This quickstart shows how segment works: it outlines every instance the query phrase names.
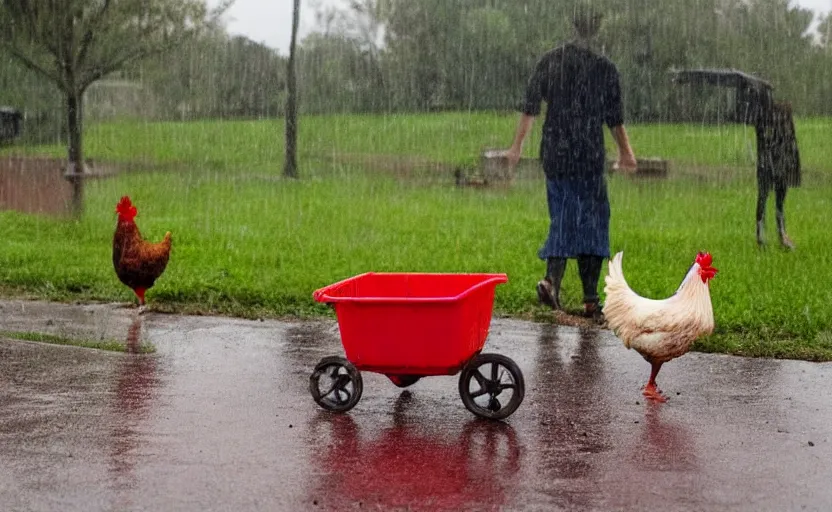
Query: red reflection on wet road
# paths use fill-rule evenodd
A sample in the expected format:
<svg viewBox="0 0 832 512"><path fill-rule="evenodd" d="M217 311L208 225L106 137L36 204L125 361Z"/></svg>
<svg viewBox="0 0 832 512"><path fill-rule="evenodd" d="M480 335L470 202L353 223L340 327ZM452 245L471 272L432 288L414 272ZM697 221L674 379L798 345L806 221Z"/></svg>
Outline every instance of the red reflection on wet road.
<svg viewBox="0 0 832 512"><path fill-rule="evenodd" d="M521 463L521 450L514 430L509 424L475 419L464 424L456 434L433 431L422 422L415 424L407 424L400 413L411 397L406 390L397 401L393 426L382 430L370 439L362 439L361 430L351 416L320 412L312 421L310 430L315 433L312 440L313 462L317 467L320 480L314 487L312 501L326 508L337 508L344 502L366 504L384 509L413 507L432 510L488 509L497 508L506 502L506 491L514 485Z"/></svg>
<svg viewBox="0 0 832 512"><path fill-rule="evenodd" d="M690 430L682 425L664 418L662 413L667 414L662 405L650 402L645 404L644 423L641 430L637 445L632 448L631 460L643 470L670 471L693 471L698 469L698 461L694 442Z"/></svg>
<svg viewBox="0 0 832 512"><path fill-rule="evenodd" d="M112 410L114 414L110 453L111 470L119 485L130 485L128 480L118 479L129 475L137 463L138 449L143 436L141 425L147 418L152 404L154 389L158 386L157 369L157 358L152 355L138 353L141 340L142 318L137 316L130 325L126 340L128 353L119 366L115 389L115 399Z"/></svg>

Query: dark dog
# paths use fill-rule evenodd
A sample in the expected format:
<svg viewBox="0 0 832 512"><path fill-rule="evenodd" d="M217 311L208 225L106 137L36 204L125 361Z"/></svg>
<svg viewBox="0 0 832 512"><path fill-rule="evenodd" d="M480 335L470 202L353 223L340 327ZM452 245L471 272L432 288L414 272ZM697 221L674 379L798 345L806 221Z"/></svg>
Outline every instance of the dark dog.
<svg viewBox="0 0 832 512"><path fill-rule="evenodd" d="M758 154L757 163L757 173L758 195L756 215L757 225L757 241L760 246L765 245L764 221L767 198L773 188L775 193L776 219L779 238L782 245L788 249L794 249L794 244L786 233L784 211L784 204L788 187L799 187L801 183L801 165L791 107L788 103L778 103L772 102L762 108L755 124Z"/></svg>

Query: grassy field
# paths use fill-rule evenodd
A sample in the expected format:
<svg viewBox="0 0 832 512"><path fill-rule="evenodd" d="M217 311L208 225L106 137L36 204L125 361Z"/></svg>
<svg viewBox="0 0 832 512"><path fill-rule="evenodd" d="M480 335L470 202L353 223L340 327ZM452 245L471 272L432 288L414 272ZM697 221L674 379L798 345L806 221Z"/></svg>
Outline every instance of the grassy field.
<svg viewBox="0 0 832 512"><path fill-rule="evenodd" d="M535 253L546 235L548 224L542 178L518 181L510 190L459 189L452 186L451 168L474 163L481 148L506 146L512 138L516 117L493 114L443 114L418 116L338 116L301 119L301 180L282 180L282 122L114 123L91 127L85 140L89 158L128 164L136 171L89 183L85 217L78 223L0 211L0 287L5 294L62 300L132 300L132 293L117 281L111 264L111 240L115 221L114 206L121 194L130 194L139 210L137 222L147 238L158 239L169 229L175 237L169 268L148 295L150 305L160 311L210 312L251 317L330 314L311 300L313 289L364 271L506 272L510 282L497 288L497 314L539 318L534 286L544 270ZM609 185L612 208L612 251L625 250L624 271L636 292L659 299L673 293L698 250L709 250L720 273L711 285L718 332L697 344L699 350L832 361L832 256L832 235L826 226L832 192L832 150L826 143L832 120L804 120L797 122L806 185L790 192L787 203L788 228L799 249L791 254L777 248L772 210L769 214L769 250L759 251L754 240L753 131L746 128L686 125L634 126L630 129L633 146L640 156L659 156L673 160L672 179L646 182L612 175ZM563 289L566 306L580 306L580 285L571 262ZM32 154L64 154L60 146L23 149ZM539 139L537 128L525 151L534 157Z"/></svg>

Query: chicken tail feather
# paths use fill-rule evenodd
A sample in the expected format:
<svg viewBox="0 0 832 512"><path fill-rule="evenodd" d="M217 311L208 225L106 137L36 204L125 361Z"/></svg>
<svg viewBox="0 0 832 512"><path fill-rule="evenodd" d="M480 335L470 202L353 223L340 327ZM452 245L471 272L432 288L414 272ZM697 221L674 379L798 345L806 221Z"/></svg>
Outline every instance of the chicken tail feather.
<svg viewBox="0 0 832 512"><path fill-rule="evenodd" d="M628 292L632 293L632 292L624 276L622 266L623 252L619 252L608 262L609 272L605 279L605 293L608 297L622 291Z"/></svg>
<svg viewBox="0 0 832 512"><path fill-rule="evenodd" d="M634 293L629 286L624 276L622 266L623 252L618 252L608 263L609 271L607 276L605 276L605 286L604 290L606 297L604 308L604 312L608 327L615 332L622 325L631 309L629 299L633 297ZM626 346L629 348L628 340L624 340Z"/></svg>

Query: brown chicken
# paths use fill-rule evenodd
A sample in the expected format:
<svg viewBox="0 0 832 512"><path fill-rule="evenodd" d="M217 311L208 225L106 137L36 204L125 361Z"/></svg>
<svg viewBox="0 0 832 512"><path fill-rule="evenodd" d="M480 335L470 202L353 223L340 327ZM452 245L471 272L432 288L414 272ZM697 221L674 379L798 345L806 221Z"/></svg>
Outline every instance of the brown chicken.
<svg viewBox="0 0 832 512"><path fill-rule="evenodd" d="M154 285L155 281L164 271L168 262L171 248L171 233L167 232L162 242L152 243L144 241L134 220L138 212L128 196L124 196L117 205L115 210L118 215L118 221L113 240L113 262L116 273L121 282L132 289L138 298L142 309L145 304L145 292Z"/></svg>

